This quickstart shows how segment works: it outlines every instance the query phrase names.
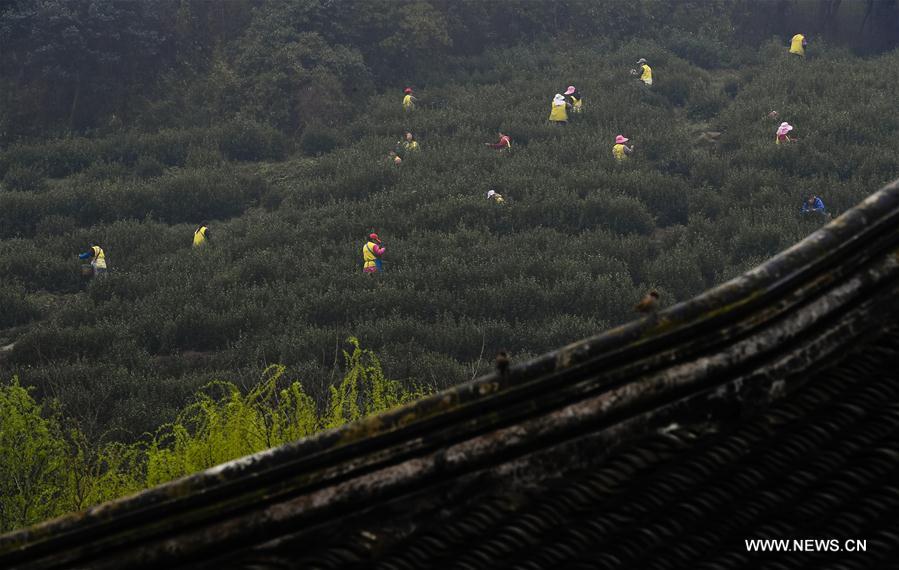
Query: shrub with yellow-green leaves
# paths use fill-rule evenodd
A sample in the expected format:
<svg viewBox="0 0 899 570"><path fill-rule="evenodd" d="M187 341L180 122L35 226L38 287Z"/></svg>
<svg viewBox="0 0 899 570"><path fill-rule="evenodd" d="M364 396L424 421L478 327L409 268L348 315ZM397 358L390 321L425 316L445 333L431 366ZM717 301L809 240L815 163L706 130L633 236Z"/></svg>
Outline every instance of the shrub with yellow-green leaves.
<svg viewBox="0 0 899 570"><path fill-rule="evenodd" d="M377 356L369 350L363 349L355 338L349 338L352 351L344 351L346 373L342 381L331 389L327 403L320 408L299 381L287 381L283 365L272 365L264 372L263 380L245 392L232 382L214 381L202 387L193 401L179 412L176 419L130 444L115 440L93 444L77 426L78 422L63 418L55 406L42 406L15 377L9 382L0 382L0 533L70 511L78 510L269 448L297 440L404 404L427 393L421 385L412 391L386 377Z"/></svg>

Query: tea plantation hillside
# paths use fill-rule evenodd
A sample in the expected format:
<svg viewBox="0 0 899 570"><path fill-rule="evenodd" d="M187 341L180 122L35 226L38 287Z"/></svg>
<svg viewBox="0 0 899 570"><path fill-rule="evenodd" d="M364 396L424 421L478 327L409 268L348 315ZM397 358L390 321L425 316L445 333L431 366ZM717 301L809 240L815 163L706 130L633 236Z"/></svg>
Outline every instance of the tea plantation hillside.
<svg viewBox="0 0 899 570"><path fill-rule="evenodd" d="M498 347L521 359L633 318L632 305L647 288L658 287L666 304L685 299L736 274L800 239L821 223L797 215L802 198L814 191L836 215L899 173L898 53L862 58L829 48L806 60L790 59L779 41L741 52L739 62L702 67L652 42L633 40L608 49L554 43L490 51L459 62L455 72L431 78L416 92L422 103L415 112L403 113L397 88L366 99L351 122L310 127L299 141L241 115L207 129L121 130L10 146L0 154L0 271L3 275L0 374L37 387L37 394L58 398L65 413L76 417L91 438L110 431L129 439L170 419L199 387L218 377L252 386L266 365L280 363L318 399L333 380L343 339L352 334L379 354L389 376L443 388L485 371ZM547 123L551 96L573 82L586 97L586 112L561 127ZM92 239L104 246L111 269L105 281L82 283L77 256ZM386 242L385 274L361 275L361 247L372 230ZM396 167L383 159L406 129L415 133L423 149ZM620 166L611 157L612 140L621 132L637 144L633 159ZM627 72L641 55L652 63L657 82L647 90ZM210 220L212 246L200 252L190 249L193 230L202 219ZM775 146L774 132L782 117L796 126L797 144ZM511 154L486 149L499 129L513 137ZM724 133L718 145L695 141L703 130ZM507 197L502 207L485 199L488 188Z"/></svg>
<svg viewBox="0 0 899 570"><path fill-rule="evenodd" d="M724 281L806 236L825 220L799 216L800 201L815 192L835 216L899 174L899 3L883 1L781 0L775 3L716 0L545 1L203 0L13 0L0 3L0 461L0 532L72 511L389 408L486 372L501 348L520 360L634 318L633 304L653 287L667 306ZM585 111L563 127L548 123L552 98L573 83L584 96ZM83 280L78 257L93 241L104 247L110 270L101 280ZM362 275L362 247L372 230L388 245L382 275ZM422 148L397 165L386 157L410 129ZM610 152L616 135L629 136L636 153L619 165ZM653 68L654 84L646 88L630 71L644 57ZM204 219L212 231L208 248L192 249L193 232ZM799 31L809 40L805 57L788 55L789 39ZM795 144L774 145L779 122L794 124ZM511 153L491 150L499 130L513 137ZM400 105L405 87L413 87L419 107L406 113ZM506 197L502 205L487 200L491 188Z"/></svg>

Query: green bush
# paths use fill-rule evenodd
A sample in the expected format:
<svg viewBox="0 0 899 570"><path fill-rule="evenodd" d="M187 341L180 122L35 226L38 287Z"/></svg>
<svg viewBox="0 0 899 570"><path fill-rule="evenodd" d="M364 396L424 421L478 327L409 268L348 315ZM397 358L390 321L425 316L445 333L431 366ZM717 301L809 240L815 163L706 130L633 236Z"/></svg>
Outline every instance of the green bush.
<svg viewBox="0 0 899 570"><path fill-rule="evenodd" d="M63 235L72 232L78 227L78 223L76 219L70 216L55 214L51 214L40 219L35 226L35 235L48 236Z"/></svg>
<svg viewBox="0 0 899 570"><path fill-rule="evenodd" d="M43 155L41 162L47 176L54 178L61 178L83 169L94 161L94 145L91 140L79 138L69 138L56 141Z"/></svg>
<svg viewBox="0 0 899 570"><path fill-rule="evenodd" d="M42 143L14 145L0 153L0 174L6 175L13 166L29 169L53 178L60 178L93 168L87 178L96 180L109 178L120 175L123 166L133 167L140 161L139 169L150 169L146 176L156 176L160 167L185 166L190 153L202 148L216 156L218 149L232 160L282 159L287 149L286 137L270 127L245 119L237 119L211 129L191 128L165 129L150 133L135 131L117 133L105 138L90 138L84 137L49 140ZM192 166L208 166L221 161L207 158L195 158Z"/></svg>
<svg viewBox="0 0 899 570"><path fill-rule="evenodd" d="M362 349L356 339L350 337L351 352L344 351L345 375L342 381L331 389L326 402L319 406L298 381L287 382L285 366L275 365L266 368L263 380L244 393L232 382L216 381L204 385L172 421L130 443L95 441L49 406L41 406L16 378L0 382L0 521L0 532L5 532L74 510L78 510L217 465L223 462L289 442L393 408L426 394L423 388L409 390L385 376L380 361L371 351ZM116 391L107 384L102 397L108 397ZM96 376L99 383L109 378L103 373ZM95 401L87 406L94 411Z"/></svg>
<svg viewBox="0 0 899 570"><path fill-rule="evenodd" d="M189 168L195 168L218 167L223 163L224 158L218 149L211 148L204 146L191 146L188 150L185 162L185 166Z"/></svg>
<svg viewBox="0 0 899 570"><path fill-rule="evenodd" d="M32 301L28 300L20 289L10 286L2 286L0 292L0 327L9 327L24 324L40 317L41 312Z"/></svg>
<svg viewBox="0 0 899 570"><path fill-rule="evenodd" d="M283 158L286 151L286 140L282 134L275 129L245 118L239 118L220 126L219 147L225 157L230 160L249 161Z"/></svg>
<svg viewBox="0 0 899 570"><path fill-rule="evenodd" d="M732 51L732 47L717 39L699 36L691 33L680 33L673 37L670 44L670 48L673 53L693 64L706 69L712 69L724 67L730 63L729 53Z"/></svg>
<svg viewBox="0 0 899 570"><path fill-rule="evenodd" d="M664 81L654 79L653 91L664 97L667 101L676 106L683 106L691 99L692 87L690 78L677 75L666 77Z"/></svg>
<svg viewBox="0 0 899 570"><path fill-rule="evenodd" d="M38 364L44 362L58 360L65 361L97 357L107 352L110 345L117 339L114 331L108 328L104 329L93 327L62 328L50 325L34 328L19 338L16 343L10 356L11 361L17 364Z"/></svg>
<svg viewBox="0 0 899 570"><path fill-rule="evenodd" d="M335 149L340 144L341 136L334 130L316 124L307 126L299 140L301 150L308 156L317 156L328 153Z"/></svg>
<svg viewBox="0 0 899 570"><path fill-rule="evenodd" d="M27 389L21 386L14 377L11 383L0 383L0 471L0 532L5 532L43 520L66 511L71 507L65 501L64 489L67 477L65 461L66 447L62 431L56 418L45 418L39 405L31 397Z"/></svg>
<svg viewBox="0 0 899 570"><path fill-rule="evenodd" d="M33 192L41 192L47 189L47 184L43 175L38 169L33 166L25 166L15 165L8 169L3 177L2 181L4 189L10 191Z"/></svg>
<svg viewBox="0 0 899 570"><path fill-rule="evenodd" d="M727 102L726 95L710 86L693 94L687 106L687 112L689 117L695 119L708 119L715 116L726 106Z"/></svg>
<svg viewBox="0 0 899 570"><path fill-rule="evenodd" d="M164 167L162 163L155 158L141 155L134 166L134 174L139 178L153 178L161 176L164 171Z"/></svg>
<svg viewBox="0 0 899 570"><path fill-rule="evenodd" d="M108 162L102 160L91 164L78 174L80 179L87 183L125 178L130 172L130 168L126 165L120 162Z"/></svg>

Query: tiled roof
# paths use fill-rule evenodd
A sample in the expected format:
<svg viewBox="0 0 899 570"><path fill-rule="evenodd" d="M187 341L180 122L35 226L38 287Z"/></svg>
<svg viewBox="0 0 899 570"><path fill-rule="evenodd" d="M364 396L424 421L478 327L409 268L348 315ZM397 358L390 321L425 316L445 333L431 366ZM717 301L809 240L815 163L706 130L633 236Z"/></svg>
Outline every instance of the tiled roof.
<svg viewBox="0 0 899 570"><path fill-rule="evenodd" d="M235 568L884 568L899 560L897 490L899 454L897 439L897 324L899 320L899 183L894 182L799 244L732 281L652 316L617 328L414 403L308 439L231 462L126 498L0 537L0 568L44 569ZM755 538L867 540L867 552L750 554L742 541Z"/></svg>
<svg viewBox="0 0 899 570"><path fill-rule="evenodd" d="M639 439L591 467L564 473L529 488L508 487L501 482L486 489L471 489L467 501L432 501L433 507L410 522L395 505L352 521L250 554L234 564L247 568L416 570L421 568L498 569L547 569L804 568L882 568L899 560L899 327L847 357L839 366L810 374L807 382L797 393L759 414L719 431L711 424L677 427ZM745 539L808 539L865 539L866 551L764 555L746 551Z"/></svg>

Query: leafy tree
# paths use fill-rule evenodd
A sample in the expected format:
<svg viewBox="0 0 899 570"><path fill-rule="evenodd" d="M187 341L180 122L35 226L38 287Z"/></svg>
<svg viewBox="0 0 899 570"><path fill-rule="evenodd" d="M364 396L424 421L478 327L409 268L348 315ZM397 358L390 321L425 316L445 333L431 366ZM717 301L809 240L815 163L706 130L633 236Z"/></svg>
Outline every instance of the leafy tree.
<svg viewBox="0 0 899 570"><path fill-rule="evenodd" d="M70 128L81 129L112 113L125 114L131 110L129 103L136 98L137 91L154 72L166 63L166 37L161 15L171 2L167 0L152 0L134 3L99 0L68 2L57 0L18 0L8 5L0 17L0 43L4 44L3 77L16 79L19 96L13 101L21 116L37 116L40 124L63 120Z"/></svg>

